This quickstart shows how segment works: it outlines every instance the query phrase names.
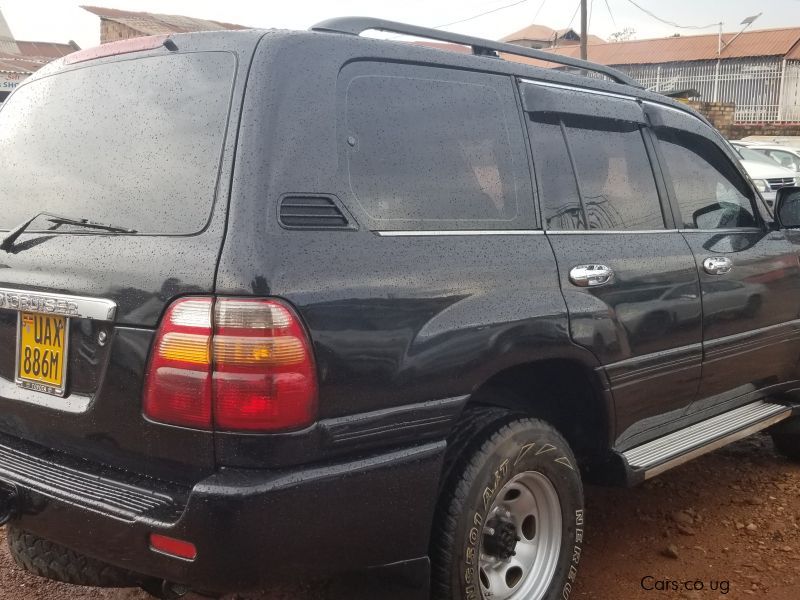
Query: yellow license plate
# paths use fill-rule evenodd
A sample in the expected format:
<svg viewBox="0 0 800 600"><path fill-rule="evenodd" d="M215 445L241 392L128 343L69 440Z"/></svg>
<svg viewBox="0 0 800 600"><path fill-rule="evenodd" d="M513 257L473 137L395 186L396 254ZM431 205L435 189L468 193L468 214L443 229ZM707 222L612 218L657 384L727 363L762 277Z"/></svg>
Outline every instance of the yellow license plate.
<svg viewBox="0 0 800 600"><path fill-rule="evenodd" d="M19 312L18 333L16 382L23 387L47 393L64 396L65 382L68 342L67 327L68 320L65 316L23 312Z"/></svg>

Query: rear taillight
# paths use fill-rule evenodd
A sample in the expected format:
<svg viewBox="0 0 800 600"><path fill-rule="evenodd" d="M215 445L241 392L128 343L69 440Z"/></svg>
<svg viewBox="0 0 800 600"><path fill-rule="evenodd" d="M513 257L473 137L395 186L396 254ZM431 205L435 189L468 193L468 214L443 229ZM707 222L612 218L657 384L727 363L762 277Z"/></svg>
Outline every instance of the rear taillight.
<svg viewBox="0 0 800 600"><path fill-rule="evenodd" d="M168 308L156 336L147 371L144 395L144 413L150 420L195 428L234 431L279 431L302 428L313 422L316 414L317 387L313 356L308 338L295 312L283 302L273 299L217 298L191 297L178 300Z"/></svg>

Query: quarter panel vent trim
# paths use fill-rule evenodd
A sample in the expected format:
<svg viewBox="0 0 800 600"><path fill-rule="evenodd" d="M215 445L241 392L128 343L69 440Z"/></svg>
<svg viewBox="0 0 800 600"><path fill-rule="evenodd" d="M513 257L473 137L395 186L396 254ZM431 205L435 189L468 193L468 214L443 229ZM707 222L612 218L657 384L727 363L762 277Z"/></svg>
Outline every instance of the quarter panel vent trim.
<svg viewBox="0 0 800 600"><path fill-rule="evenodd" d="M354 230L358 228L355 221L338 199L331 195L307 194L290 194L282 197L278 205L278 219L281 226L287 229L305 229L322 230L326 229L347 230Z"/></svg>

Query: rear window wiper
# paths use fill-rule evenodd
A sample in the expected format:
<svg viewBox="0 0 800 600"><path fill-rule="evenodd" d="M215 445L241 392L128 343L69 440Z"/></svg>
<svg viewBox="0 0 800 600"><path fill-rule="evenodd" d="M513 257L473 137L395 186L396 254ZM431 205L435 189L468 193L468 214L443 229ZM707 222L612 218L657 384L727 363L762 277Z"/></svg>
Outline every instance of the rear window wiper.
<svg viewBox="0 0 800 600"><path fill-rule="evenodd" d="M48 221L55 224L54 228L63 225L69 225L111 232L118 233L138 233L135 229L128 228L91 221L87 219L75 219L47 212L40 212L9 231L0 243L0 249L8 251L12 248L15 242L27 229L34 221L42 217L48 217Z"/></svg>

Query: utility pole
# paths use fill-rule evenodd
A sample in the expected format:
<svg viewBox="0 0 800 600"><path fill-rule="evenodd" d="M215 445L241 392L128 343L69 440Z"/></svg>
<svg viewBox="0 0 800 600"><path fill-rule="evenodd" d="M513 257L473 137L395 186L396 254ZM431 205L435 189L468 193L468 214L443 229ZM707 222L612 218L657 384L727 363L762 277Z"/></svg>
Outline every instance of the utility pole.
<svg viewBox="0 0 800 600"><path fill-rule="evenodd" d="M581 59L587 60L587 0L581 0L581 11L580 54Z"/></svg>

